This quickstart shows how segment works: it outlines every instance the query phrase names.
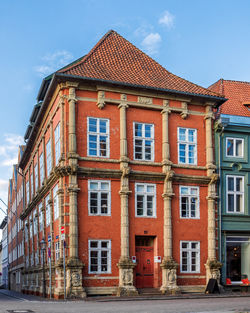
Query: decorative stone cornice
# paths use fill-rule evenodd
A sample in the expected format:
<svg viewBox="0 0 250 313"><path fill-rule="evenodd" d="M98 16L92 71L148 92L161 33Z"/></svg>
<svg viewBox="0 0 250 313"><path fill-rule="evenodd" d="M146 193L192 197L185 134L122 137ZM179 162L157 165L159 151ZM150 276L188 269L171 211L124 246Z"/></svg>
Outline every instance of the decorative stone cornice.
<svg viewBox="0 0 250 313"><path fill-rule="evenodd" d="M143 104L152 105L153 103L153 99L148 97L146 97L138 96L138 98L137 102Z"/></svg>

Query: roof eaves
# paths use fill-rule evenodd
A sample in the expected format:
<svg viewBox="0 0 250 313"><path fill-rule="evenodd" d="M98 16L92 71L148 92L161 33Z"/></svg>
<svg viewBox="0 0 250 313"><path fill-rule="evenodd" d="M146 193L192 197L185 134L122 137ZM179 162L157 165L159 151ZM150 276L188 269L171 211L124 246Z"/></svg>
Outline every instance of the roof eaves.
<svg viewBox="0 0 250 313"><path fill-rule="evenodd" d="M66 74L62 73L56 73L54 74L58 77L63 77L67 78L84 80L93 81L112 84L120 85L129 87L146 89L155 90L163 92L167 92L171 93L184 95L191 96L196 96L212 100L212 99L222 103L228 100L223 97L208 95L201 94L175 90L174 89L158 88L145 85L130 84L130 83L115 81L100 79L75 75Z"/></svg>

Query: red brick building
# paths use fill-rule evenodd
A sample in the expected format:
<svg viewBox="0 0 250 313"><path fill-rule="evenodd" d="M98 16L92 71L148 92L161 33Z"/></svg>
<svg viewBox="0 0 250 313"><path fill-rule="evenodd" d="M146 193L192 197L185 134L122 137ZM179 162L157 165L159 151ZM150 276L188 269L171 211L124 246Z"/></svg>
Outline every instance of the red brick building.
<svg viewBox="0 0 250 313"><path fill-rule="evenodd" d="M215 187L217 177L214 164L212 131L213 121L213 108L224 102L224 98L218 94L173 75L114 31L109 31L87 55L43 80L38 96L38 103L34 108L25 137L27 144L19 165L25 175L26 205L23 211L25 251L25 269L23 273L23 291L42 295L42 258L39 243L43 239L51 238L50 248L51 260L51 287L50 285L48 257L46 255L46 293L62 298L64 278L62 262L63 244L59 230L64 226L66 246L66 276L67 296L85 296L89 294L135 294L139 288L151 287L160 289L164 293L169 292L173 293L190 288L203 288L210 277L219 277L219 264L216 260Z"/></svg>

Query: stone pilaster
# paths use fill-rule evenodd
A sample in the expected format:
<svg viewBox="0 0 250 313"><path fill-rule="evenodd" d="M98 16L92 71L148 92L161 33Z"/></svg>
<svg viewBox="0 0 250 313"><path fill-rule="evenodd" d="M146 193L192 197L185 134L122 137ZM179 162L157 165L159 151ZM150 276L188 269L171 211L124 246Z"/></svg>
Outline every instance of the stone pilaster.
<svg viewBox="0 0 250 313"><path fill-rule="evenodd" d="M163 193L162 195L164 203L164 223L163 236L164 256L161 264L162 272L162 285L160 289L164 294L169 293L173 294L179 292L179 288L177 285L177 276L176 271L178 267L178 263L173 259L172 252L172 224L171 203L173 194L172 181L172 177L174 176L174 172L171 169L170 152L169 141L168 120L168 116L170 112L169 106L169 102L165 99L163 103L164 108L161 112L162 116L162 169L164 174L166 175L164 181Z"/></svg>
<svg viewBox="0 0 250 313"><path fill-rule="evenodd" d="M128 107L126 103L126 95L121 95L121 103L118 108L120 109L120 169L122 173L121 180L120 196L121 204L121 254L119 262L117 265L119 269L119 286L117 294L119 296L126 296L139 294L133 284L133 270L136 264L131 261L129 251L129 223L128 200L129 194L131 193L129 190L129 177L130 169L128 165L127 146L126 123L126 110Z"/></svg>
<svg viewBox="0 0 250 313"><path fill-rule="evenodd" d="M55 152L54 147L54 135L53 126L53 122L51 119L50 126L50 136L51 152L51 174L53 170L55 165L55 155L54 150Z"/></svg>
<svg viewBox="0 0 250 313"><path fill-rule="evenodd" d="M69 185L68 189L69 195L69 214L70 218L69 223L69 258L67 261L67 286L66 288L68 297L86 297L86 293L82 285L82 273L83 263L79 260L78 253L78 213L77 198L77 194L79 190L77 180L77 174L78 160L76 140L76 130L75 111L76 101L77 103L76 94L76 88L79 84L71 83L67 83L69 88L69 95L68 99L69 107L69 153L68 155L69 165L71 169L71 172L69 176Z"/></svg>
<svg viewBox="0 0 250 313"><path fill-rule="evenodd" d="M216 278L219 284L220 281L220 269L222 265L216 258L216 234L215 211L215 203L217 198L216 189L216 185L218 178L218 174L215 173L216 167L214 164L213 149L212 124L212 120L214 119L214 115L212 109L212 104L208 104L206 107L205 124L206 122L206 162L207 174L210 178L210 182L208 186L208 194L207 198L208 204L208 257L207 261L205 265L206 269L206 277L207 283L210 278Z"/></svg>

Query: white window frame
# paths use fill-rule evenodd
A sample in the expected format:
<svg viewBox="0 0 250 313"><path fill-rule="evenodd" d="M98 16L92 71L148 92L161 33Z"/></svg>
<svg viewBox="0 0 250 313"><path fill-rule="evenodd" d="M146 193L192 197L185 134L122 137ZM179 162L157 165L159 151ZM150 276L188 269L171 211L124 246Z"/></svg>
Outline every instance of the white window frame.
<svg viewBox="0 0 250 313"><path fill-rule="evenodd" d="M46 217L46 227L47 227L49 226L51 222L50 213L50 204L48 203L50 199L50 197L48 194L45 199L45 203Z"/></svg>
<svg viewBox="0 0 250 313"><path fill-rule="evenodd" d="M30 238L34 237L33 236L33 218L32 214L33 216L32 212L29 218L29 228Z"/></svg>
<svg viewBox="0 0 250 313"><path fill-rule="evenodd" d="M199 191L199 187L195 186L188 186L182 185L180 186L179 187L179 200L180 214L180 218L187 219L199 219L200 217L200 202ZM187 197L188 199L188 203L187 216L182 216L182 197ZM191 199L193 198L197 198L197 205L195 209L196 216L191 216ZM188 190L188 194L182 194L182 188L187 188ZM195 194L191 194L191 190L194 189L198 192Z"/></svg>
<svg viewBox="0 0 250 313"><path fill-rule="evenodd" d="M60 122L58 122L58 123L54 130L55 150L55 165L57 165L59 161L61 153L61 152L60 148L61 150L60 134Z"/></svg>
<svg viewBox="0 0 250 313"><path fill-rule="evenodd" d="M30 177L30 194L31 200L32 200L34 188L33 176L33 172L32 170Z"/></svg>
<svg viewBox="0 0 250 313"><path fill-rule="evenodd" d="M38 174L38 164L36 163L34 167L35 182L35 192L39 191L38 190L39 185Z"/></svg>
<svg viewBox="0 0 250 313"><path fill-rule="evenodd" d="M50 174L52 169L52 160L51 141L49 138L46 144L46 172L47 178Z"/></svg>
<svg viewBox="0 0 250 313"><path fill-rule="evenodd" d="M146 183L135 183L135 216L141 218L156 218L156 184ZM138 215L137 212L137 195L139 195L143 196L143 215ZM153 196L153 214L151 215L147 215L147 198L148 194L149 196ZM147 192L147 187L152 187L154 188L154 192ZM137 191L137 187L139 186L143 186L144 190L145 191Z"/></svg>
<svg viewBox="0 0 250 313"><path fill-rule="evenodd" d="M178 164L182 164L197 165L197 129L181 127L178 127L177 131L178 153ZM189 160L188 154L189 150L189 146L194 146L194 163L190 163ZM185 162L183 162L179 159L181 158L180 153L180 146L181 144L185 145ZM194 141L192 142L188 140L188 134L189 130L195 131L194 132ZM180 140L180 130L183 129L185 130L185 140Z"/></svg>
<svg viewBox="0 0 250 313"><path fill-rule="evenodd" d="M109 119L93 117L87 117L87 155L90 157L110 158L110 134ZM97 154L95 155L91 155L89 151L90 150L89 143L89 136L91 136L92 135L97 136ZM103 136L107 138L106 144L107 148L106 152L106 156L101 155L100 144L100 136ZM89 121L90 119L94 119L97 120L97 130L98 131L94 132L89 131ZM100 133L100 121L105 121L107 122L106 127L106 133Z"/></svg>
<svg viewBox="0 0 250 313"><path fill-rule="evenodd" d="M244 156L244 138L238 138L230 137L226 137L226 157L237 158L243 158ZM239 140L242 142L242 148L241 155L236 155L236 141ZM228 146L228 140L232 140L233 142L233 155L228 155L227 144Z"/></svg>
<svg viewBox="0 0 250 313"><path fill-rule="evenodd" d="M30 201L30 197L29 186L29 180L27 180L26 183L26 204L28 205Z"/></svg>
<svg viewBox="0 0 250 313"><path fill-rule="evenodd" d="M42 151L39 157L39 172L40 178L39 183L40 181L40 187L41 187L44 180L44 160L43 153Z"/></svg>
<svg viewBox="0 0 250 313"><path fill-rule="evenodd" d="M226 209L228 214L243 214L245 209L244 196L244 176L232 175L226 175ZM234 196L234 211L229 211L228 208L228 196L229 194ZM236 201L237 195L242 195L242 206L243 204L241 211L237 212L236 209ZM243 191L236 191L236 179L238 178L242 179L242 181ZM228 178L233 178L234 180L234 191L229 191L228 188Z"/></svg>
<svg viewBox="0 0 250 313"><path fill-rule="evenodd" d="M37 235L38 231L38 219L37 212L35 209L33 216L33 228L34 236Z"/></svg>
<svg viewBox="0 0 250 313"><path fill-rule="evenodd" d="M88 211L89 215L94 216L110 216L111 214L111 183L110 181L102 180L89 180L88 183ZM107 213L101 213L101 195L102 191L106 193L108 193L108 202ZM90 193L92 192L96 192L97 194L97 213L91 213L91 200ZM108 190L102 190L101 188L101 184L104 183L105 183L109 185L109 186ZM98 185L98 189L90 189L91 182L92 183L97 183Z"/></svg>
<svg viewBox="0 0 250 313"><path fill-rule="evenodd" d="M39 232L43 230L44 225L43 224L43 214L42 207L43 209L43 204L42 202L38 205L39 219Z"/></svg>
<svg viewBox="0 0 250 313"><path fill-rule="evenodd" d="M88 270L89 274L110 274L111 272L111 240L107 239L91 239L89 240L88 241L88 245L89 261L89 265ZM97 263L98 270L96 271L91 271L91 251L97 251L98 255L98 265ZM107 251L107 271L102 271L101 268L101 251ZM96 242L98 243L98 247L96 248L92 248L91 246L91 242ZM101 245L102 242L108 242L108 248L102 248Z"/></svg>
<svg viewBox="0 0 250 313"><path fill-rule="evenodd" d="M60 258L60 241L56 241L55 244L55 261L57 262Z"/></svg>
<svg viewBox="0 0 250 313"><path fill-rule="evenodd" d="M200 273L200 242L198 241L180 241L180 272L183 273ZM182 251L183 252L187 252L188 255L187 260L187 271L184 271L182 267L183 265ZM193 252L197 253L196 258L196 269L194 272L191 267L192 266L191 262L192 258L192 252ZM198 248L192 248L192 243L198 243ZM182 248L182 243L184 243L188 244L188 248Z"/></svg>
<svg viewBox="0 0 250 313"><path fill-rule="evenodd" d="M135 160L151 162L154 161L155 156L154 153L154 124L145 123L139 122L133 122L133 150L134 156L133 154L134 160ZM136 140L142 140L142 158L136 158L135 143ZM146 159L145 154L146 156L145 149L145 141L150 141L151 143L151 157L150 159ZM138 124L142 125L142 136L136 136L135 133L135 128L136 124ZM151 126L151 137L146 137L145 134L145 126Z"/></svg>
<svg viewBox="0 0 250 313"><path fill-rule="evenodd" d="M53 207L54 221L59 218L59 204L58 189L58 185L56 185L53 189Z"/></svg>

